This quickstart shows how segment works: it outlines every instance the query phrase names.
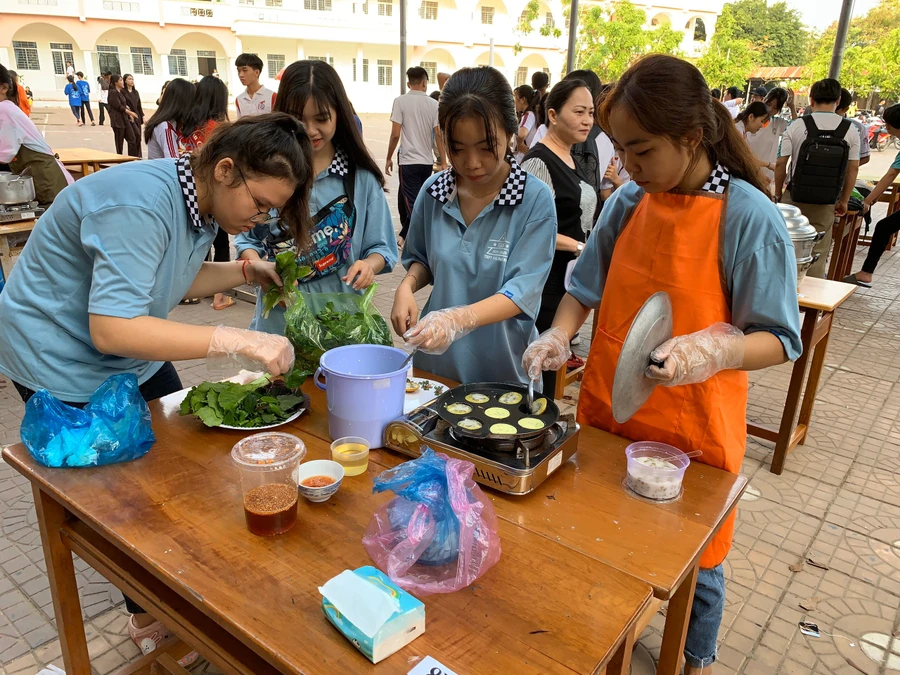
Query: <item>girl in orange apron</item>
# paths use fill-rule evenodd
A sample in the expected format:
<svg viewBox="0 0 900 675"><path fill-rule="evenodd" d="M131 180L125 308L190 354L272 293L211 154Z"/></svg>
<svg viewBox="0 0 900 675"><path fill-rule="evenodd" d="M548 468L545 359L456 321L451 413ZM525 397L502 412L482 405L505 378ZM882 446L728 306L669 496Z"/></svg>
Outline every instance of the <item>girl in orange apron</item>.
<svg viewBox="0 0 900 675"><path fill-rule="evenodd" d="M800 356L799 315L796 294L796 265L792 245L777 209L769 200L756 161L724 106L712 100L703 76L693 65L670 56L650 55L630 68L601 105L600 119L633 181L618 189L607 202L572 275L571 283L550 329L529 347L522 362L531 377L561 367L569 357L569 339L578 331L592 309L597 309L597 327L581 389L577 421L635 440L661 441L687 451L703 450L698 461L738 474L745 452L748 371L778 364ZM674 337L653 354L663 367L650 367L646 375L660 383L645 405L625 424L615 423L611 411L611 389L622 343L637 312L651 294L665 290L673 301ZM702 556L685 649L685 674L710 673L716 657L716 639L724 605L723 561L731 546L734 526L733 512ZM658 106L673 91L683 92L678 105Z"/></svg>

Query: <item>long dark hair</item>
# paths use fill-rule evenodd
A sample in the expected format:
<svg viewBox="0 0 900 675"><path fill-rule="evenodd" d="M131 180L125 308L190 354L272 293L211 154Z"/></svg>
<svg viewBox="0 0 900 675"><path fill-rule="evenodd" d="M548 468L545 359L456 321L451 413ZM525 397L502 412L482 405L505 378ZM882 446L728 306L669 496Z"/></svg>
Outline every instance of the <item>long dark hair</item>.
<svg viewBox="0 0 900 675"><path fill-rule="evenodd" d="M8 70L0 64L0 66L5 72L5 77L0 71L0 84L8 84L9 88L7 94L7 98L18 106L20 105L18 89L18 79L15 71Z"/></svg>
<svg viewBox="0 0 900 675"><path fill-rule="evenodd" d="M505 144L499 143L494 130L494 122L509 135L514 137L518 127L512 90L506 78L497 70L489 66L463 68L455 72L446 83L442 91L439 106L439 124L449 153L455 147L453 129L456 122L466 118L474 118L482 121L488 146L492 153L502 159L505 152Z"/></svg>
<svg viewBox="0 0 900 675"><path fill-rule="evenodd" d="M325 62L309 60L301 60L290 64L283 73L273 110L290 114L298 120L302 119L304 108L309 100L314 100L320 113L326 114L330 108L335 111L336 125L333 143L347 154L352 164L373 174L383 188L385 183L383 174L369 152L359 132L354 116L353 109L341 80L334 68Z"/></svg>
<svg viewBox="0 0 900 675"><path fill-rule="evenodd" d="M9 88L7 95L8 98L15 88L13 81L8 69L0 63L0 85L7 85Z"/></svg>
<svg viewBox="0 0 900 675"><path fill-rule="evenodd" d="M116 74L111 74L109 83L111 89L115 89L115 85L118 81L123 79L122 76L116 73Z"/></svg>
<svg viewBox="0 0 900 675"><path fill-rule="evenodd" d="M743 122L750 116L757 118L769 116L769 110L765 103L759 101L748 104L746 108L737 115L734 122Z"/></svg>
<svg viewBox="0 0 900 675"><path fill-rule="evenodd" d="M149 144L155 129L158 125L171 121L179 132L183 129L190 115L194 100L194 85L182 78L176 78L170 82L158 108L146 123L144 135L145 141Z"/></svg>
<svg viewBox="0 0 900 675"><path fill-rule="evenodd" d="M125 74L121 77L123 77L123 81L125 82L125 90L128 91L127 78L131 77L133 81L133 75L131 74ZM133 83L131 90L133 91L137 91L135 86Z"/></svg>
<svg viewBox="0 0 900 675"><path fill-rule="evenodd" d="M236 122L219 124L201 148L191 155L191 169L207 185L213 184L215 168L222 159L231 158L238 170L231 187L240 186L241 176L252 178L270 177L288 180L296 185L293 195L281 210L281 218L291 229L297 242L306 241L310 232L309 195L314 177L312 171L312 146L303 125L291 116L283 113L272 113L265 115L241 118Z"/></svg>
<svg viewBox="0 0 900 675"><path fill-rule="evenodd" d="M192 107L184 123L182 131L182 136L188 136L204 126L211 121L221 122L227 120L228 93L226 85L218 78L211 76L204 76L196 86Z"/></svg>
<svg viewBox="0 0 900 675"><path fill-rule="evenodd" d="M618 108L628 112L649 134L666 137L676 144L682 144L685 137L699 129L702 133L701 147L713 165L720 162L735 177L743 179L768 196L767 185L760 172L757 161L749 146L739 133L727 108L713 99L707 84L699 70L694 65L675 57L659 54L651 54L640 59L623 74L612 91L604 100L601 107L601 127L609 130L609 119L613 109ZM659 105L670 97L672 91L680 92L678 105Z"/></svg>

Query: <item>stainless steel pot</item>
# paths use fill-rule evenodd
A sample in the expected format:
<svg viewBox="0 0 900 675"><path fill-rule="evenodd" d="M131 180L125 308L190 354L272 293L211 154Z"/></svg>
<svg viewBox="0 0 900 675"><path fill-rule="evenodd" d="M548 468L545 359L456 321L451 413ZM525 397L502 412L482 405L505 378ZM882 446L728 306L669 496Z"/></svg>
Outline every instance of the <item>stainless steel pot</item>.
<svg viewBox="0 0 900 675"><path fill-rule="evenodd" d="M820 256L819 253L815 255L800 259L797 259L797 282L798 288L805 278L809 268Z"/></svg>
<svg viewBox="0 0 900 675"><path fill-rule="evenodd" d="M35 190L32 176L24 176L8 174L2 174L0 177L0 204L5 205L11 205L32 202L35 198Z"/></svg>
<svg viewBox="0 0 900 675"><path fill-rule="evenodd" d="M795 250L795 256L798 262L811 256L815 244L821 240L825 234L824 232L819 232L811 225L806 217L801 214L799 216L787 217L784 220Z"/></svg>

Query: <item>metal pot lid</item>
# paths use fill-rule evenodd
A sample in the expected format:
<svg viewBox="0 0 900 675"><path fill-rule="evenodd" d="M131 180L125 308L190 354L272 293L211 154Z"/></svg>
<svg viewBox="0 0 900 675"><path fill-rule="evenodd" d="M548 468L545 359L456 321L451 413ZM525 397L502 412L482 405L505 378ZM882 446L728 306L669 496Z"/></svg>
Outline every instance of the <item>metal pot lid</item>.
<svg viewBox="0 0 900 675"><path fill-rule="evenodd" d="M613 417L620 424L628 421L647 400L656 386L656 382L646 377L645 372L649 365L651 352L672 337L673 323L671 299L666 292L658 292L649 297L635 317L622 346L615 373L611 404Z"/></svg>
<svg viewBox="0 0 900 675"><path fill-rule="evenodd" d="M792 204L778 203L776 206L785 218L790 217L794 217L802 215L800 209L796 206Z"/></svg>
<svg viewBox="0 0 900 675"><path fill-rule="evenodd" d="M784 220L791 240L802 241L813 239L817 236L818 232L815 227L811 225L806 217L802 215L798 217L786 217Z"/></svg>

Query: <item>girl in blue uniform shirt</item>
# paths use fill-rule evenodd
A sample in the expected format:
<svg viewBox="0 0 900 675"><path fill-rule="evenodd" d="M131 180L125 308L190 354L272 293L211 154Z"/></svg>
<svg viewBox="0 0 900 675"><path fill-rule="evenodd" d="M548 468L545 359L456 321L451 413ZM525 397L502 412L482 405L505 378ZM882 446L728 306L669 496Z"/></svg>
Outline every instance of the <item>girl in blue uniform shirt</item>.
<svg viewBox="0 0 900 675"><path fill-rule="evenodd" d="M186 297L203 297L248 283L280 283L272 263L244 261L223 263L203 262L218 228L233 235L271 221L271 208L300 234L307 229L311 144L301 125L289 115L270 115L243 119L233 125L220 127L197 154L180 158L134 162L92 174L61 191L32 234L0 298L0 373L10 378L24 402L40 388L80 408L110 375L133 372L147 401L181 390L181 381L171 361L207 358L211 365L229 361L239 366L278 374L290 371L295 356L286 338L224 326L189 325L170 320L167 315ZM143 652L152 651L168 634L166 628L128 599L129 634Z"/></svg>
<svg viewBox="0 0 900 675"><path fill-rule="evenodd" d="M377 274L391 271L399 258L391 217L384 191L384 178L362 141L350 102L340 79L333 67L324 62L307 60L294 62L284 72L274 106L274 110L288 113L303 122L311 139L313 150L312 167L315 177L309 205L313 221L310 235L302 241L295 240L293 233L276 225L256 228L236 237L235 242L239 257L250 260L269 259L288 248L297 250L298 264L310 266L312 273L298 284L301 291L307 293L362 292L372 284ZM262 296L260 292L251 329L284 335L284 307L275 307L266 318L262 316Z"/></svg>
<svg viewBox="0 0 900 675"><path fill-rule="evenodd" d="M75 83L74 75L69 75L67 78L68 82L63 92L67 95L70 108L76 120L77 126L83 126L83 123L81 119L81 110L82 102L80 89L78 87Z"/></svg>
<svg viewBox="0 0 900 675"><path fill-rule="evenodd" d="M555 206L549 186L524 171L507 150L518 128L512 91L506 79L493 67L464 68L452 75L440 93L439 124L453 166L426 181L414 207L402 261L408 273L396 291L391 319L396 332L419 350L413 363L419 368L464 383L484 381L528 381L520 359L528 343L537 336L535 321L554 253L557 230ZM430 284L434 287L420 319L414 293Z"/></svg>

